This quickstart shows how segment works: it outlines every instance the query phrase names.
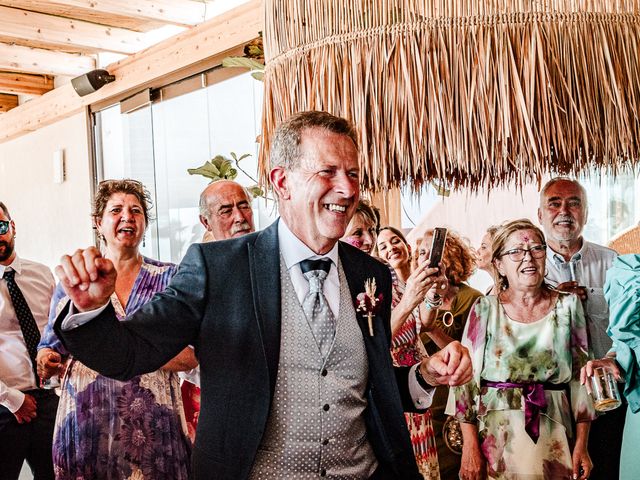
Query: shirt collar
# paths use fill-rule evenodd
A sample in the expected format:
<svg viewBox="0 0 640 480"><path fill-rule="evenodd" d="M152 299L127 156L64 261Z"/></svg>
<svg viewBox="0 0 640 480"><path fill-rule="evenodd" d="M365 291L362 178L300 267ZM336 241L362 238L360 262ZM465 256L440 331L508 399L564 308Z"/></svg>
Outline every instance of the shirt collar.
<svg viewBox="0 0 640 480"><path fill-rule="evenodd" d="M547 244L547 257L551 258L556 265L562 264L566 262L563 256L555 251ZM578 261L582 259L587 249L588 242L583 238L582 241L582 245L579 251L578 251L570 258L570 262L574 261Z"/></svg>
<svg viewBox="0 0 640 480"><path fill-rule="evenodd" d="M289 270L303 260L309 259L328 258L332 261L335 267L338 263L338 241L330 251L323 255L319 255L314 252L303 242L293 234L281 217L278 226L278 238L280 251L286 266L287 270Z"/></svg>
<svg viewBox="0 0 640 480"><path fill-rule="evenodd" d="M4 273L9 266L12 270L14 270L19 276L21 272L21 264L19 256L16 254L15 258L11 264L7 266L3 265L0 264L0 278L4 277Z"/></svg>

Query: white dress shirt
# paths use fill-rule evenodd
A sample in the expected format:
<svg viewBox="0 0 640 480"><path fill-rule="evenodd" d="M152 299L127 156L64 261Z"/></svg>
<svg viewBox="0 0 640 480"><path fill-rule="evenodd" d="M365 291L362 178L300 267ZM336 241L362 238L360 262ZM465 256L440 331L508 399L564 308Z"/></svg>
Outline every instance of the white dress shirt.
<svg viewBox="0 0 640 480"><path fill-rule="evenodd" d="M31 361L17 317L7 287L6 280L2 279L0 283L0 404L13 412L17 411L21 406L24 400L24 391L38 388L34 374ZM4 277L5 271L10 268L16 272L14 277L28 304L41 334L48 322L49 308L55 285L53 276L49 268L42 264L19 258L17 255L9 267L0 265L0 278Z"/></svg>

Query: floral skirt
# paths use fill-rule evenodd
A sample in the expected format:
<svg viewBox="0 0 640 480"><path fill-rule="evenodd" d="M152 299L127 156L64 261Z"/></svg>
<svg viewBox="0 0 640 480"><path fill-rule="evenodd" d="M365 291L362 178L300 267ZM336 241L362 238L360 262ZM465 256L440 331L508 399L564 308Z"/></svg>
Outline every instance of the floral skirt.
<svg viewBox="0 0 640 480"><path fill-rule="evenodd" d="M190 473L190 444L187 437L178 376L172 372L158 371L135 377L129 381L123 382L105 377L90 369L78 361L73 360L63 381L53 440L53 456L55 476L57 480L95 479L118 480L187 480Z"/></svg>
<svg viewBox="0 0 640 480"><path fill-rule="evenodd" d="M432 424L431 411L423 413L405 413L405 416L418 468L424 479L431 480L439 480L440 476L435 435Z"/></svg>
<svg viewBox="0 0 640 480"><path fill-rule="evenodd" d="M479 427L482 452L487 462L487 475L489 479L512 480L571 480L573 473L572 458L565 426L552 420L544 414L540 414L540 436L535 444L525 430L525 416L523 410L495 410L481 416Z"/></svg>

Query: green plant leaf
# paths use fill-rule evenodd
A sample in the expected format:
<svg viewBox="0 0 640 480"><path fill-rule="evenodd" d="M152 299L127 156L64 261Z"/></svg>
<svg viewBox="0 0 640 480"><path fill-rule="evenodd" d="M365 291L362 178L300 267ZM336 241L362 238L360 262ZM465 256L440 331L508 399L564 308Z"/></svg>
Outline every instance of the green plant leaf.
<svg viewBox="0 0 640 480"><path fill-rule="evenodd" d="M208 161L200 167L192 169L188 169L188 173L192 175L201 175L213 179L217 178L219 176L219 172L215 165Z"/></svg>
<svg viewBox="0 0 640 480"><path fill-rule="evenodd" d="M251 74L251 76L255 79L259 81L264 81L264 72L262 71L253 71Z"/></svg>
<svg viewBox="0 0 640 480"><path fill-rule="evenodd" d="M250 70L263 71L265 67L263 63L250 58L242 57L227 57L223 59L222 64L223 67L237 67L246 68Z"/></svg>
<svg viewBox="0 0 640 480"><path fill-rule="evenodd" d="M450 190L448 189L443 185L439 184L434 181L431 181L431 185L433 186L436 191L437 194L441 196L448 197L450 196Z"/></svg>
<svg viewBox="0 0 640 480"><path fill-rule="evenodd" d="M252 155L247 153L245 154L244 154L238 158L234 159L237 161L235 162L238 162L244 159L245 158L249 157Z"/></svg>
<svg viewBox="0 0 640 480"><path fill-rule="evenodd" d="M264 191L257 185L252 185L254 186L247 187L247 188L254 198L261 197L265 196L264 195Z"/></svg>

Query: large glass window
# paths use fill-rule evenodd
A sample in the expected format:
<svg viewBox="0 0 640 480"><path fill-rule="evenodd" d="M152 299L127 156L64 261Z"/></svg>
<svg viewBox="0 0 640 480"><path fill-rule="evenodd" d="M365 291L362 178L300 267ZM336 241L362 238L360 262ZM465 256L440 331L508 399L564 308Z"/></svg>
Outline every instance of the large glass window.
<svg viewBox="0 0 640 480"><path fill-rule="evenodd" d="M186 169L198 167L218 154L230 158L231 151L239 155L251 154L239 164L252 178L239 171L237 181L248 186L254 183L257 173L257 140L260 130L262 95L262 84L247 73L220 81L203 88L189 89L181 95L168 95L166 100L160 91L159 100L127 113L121 113L119 104L96 113L96 138L99 178L134 178L142 181L153 195L155 220L149 227L143 253L152 257L178 263L191 243L201 240L204 232L198 217L199 194L210 180L198 175L189 175ZM256 228L262 228L272 221L274 214L273 202L257 198L253 203Z"/></svg>
<svg viewBox="0 0 640 480"><path fill-rule="evenodd" d="M471 193L467 191L452 191L449 196L441 196L432 185L425 186L418 196L407 190L402 193L402 227L408 231L417 226L419 231L441 225L453 228L470 240L473 245L478 245L488 226L519 218L528 218L536 224L539 201L538 189L543 185L527 184L520 187L514 185ZM616 176L595 170L591 175L579 178L587 193L588 207L588 219L583 231L584 237L593 242L605 245L614 237L640 221L640 195L636 194L640 186L640 181L634 173L629 171L618 172Z"/></svg>

